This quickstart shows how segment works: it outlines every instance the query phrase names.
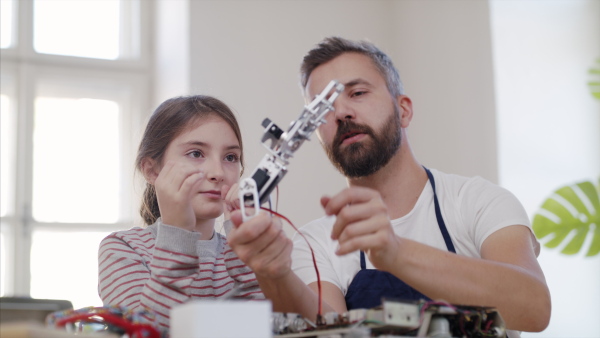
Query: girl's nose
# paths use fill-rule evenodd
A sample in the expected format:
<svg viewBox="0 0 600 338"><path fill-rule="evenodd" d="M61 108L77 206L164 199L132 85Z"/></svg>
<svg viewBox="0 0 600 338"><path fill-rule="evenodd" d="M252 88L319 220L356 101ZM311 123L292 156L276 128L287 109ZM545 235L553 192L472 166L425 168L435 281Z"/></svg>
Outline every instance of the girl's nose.
<svg viewBox="0 0 600 338"><path fill-rule="evenodd" d="M223 181L224 177L224 173L222 165L220 161L216 160L210 160L212 161L208 161L205 174L207 179L212 182L218 182L216 183Z"/></svg>

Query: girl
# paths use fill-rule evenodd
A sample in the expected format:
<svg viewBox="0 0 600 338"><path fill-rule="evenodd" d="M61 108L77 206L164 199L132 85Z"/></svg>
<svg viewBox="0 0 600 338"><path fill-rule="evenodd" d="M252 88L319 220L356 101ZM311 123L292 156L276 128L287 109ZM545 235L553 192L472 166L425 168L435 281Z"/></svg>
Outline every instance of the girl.
<svg viewBox="0 0 600 338"><path fill-rule="evenodd" d="M148 123L138 151L136 167L143 175L147 182L140 213L147 226L113 233L101 242L99 252L99 294L105 305L120 305L134 310L149 309L155 312L158 323L164 330L169 328L169 310L174 306L195 298L216 298L232 295L236 298L251 299L264 299L253 272L235 255L224 236L214 231L215 221L224 211L224 202L229 188L237 183L243 169L242 144L240 129L232 112L223 102L211 97L199 95L173 98L162 103L154 112ZM232 227L229 220L224 225L227 232Z"/></svg>

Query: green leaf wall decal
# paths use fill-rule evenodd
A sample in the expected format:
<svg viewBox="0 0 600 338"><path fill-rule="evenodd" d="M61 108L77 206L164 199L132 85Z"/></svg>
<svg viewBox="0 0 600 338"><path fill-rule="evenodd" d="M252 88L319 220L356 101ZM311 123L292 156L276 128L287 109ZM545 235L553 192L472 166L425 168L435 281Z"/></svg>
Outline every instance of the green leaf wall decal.
<svg viewBox="0 0 600 338"><path fill-rule="evenodd" d="M600 100L600 58L596 59L596 64L595 68L592 68L589 70L590 78L593 78L588 83L590 90L592 94L596 99Z"/></svg>
<svg viewBox="0 0 600 338"><path fill-rule="evenodd" d="M543 245L549 248L555 248L565 241L569 234L574 233L570 240L563 248L561 252L568 255L573 255L579 253L588 235L592 237L590 246L585 256L594 256L600 253L600 178L597 187L590 180L561 187L545 200L539 210L534 216L532 226L537 237L541 239L547 236L555 235Z"/></svg>

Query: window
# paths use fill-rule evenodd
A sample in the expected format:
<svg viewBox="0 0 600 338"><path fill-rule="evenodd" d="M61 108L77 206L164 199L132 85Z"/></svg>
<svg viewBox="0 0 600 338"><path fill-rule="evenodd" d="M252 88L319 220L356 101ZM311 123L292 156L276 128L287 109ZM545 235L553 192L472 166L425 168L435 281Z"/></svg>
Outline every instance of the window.
<svg viewBox="0 0 600 338"><path fill-rule="evenodd" d="M61 0L42 1L38 0L34 2L34 34L33 45L35 50L40 53L77 56L114 60L119 57L119 37L120 29L119 10L120 0L89 0L83 1ZM70 12L75 15L62 15L66 12ZM61 39L55 39L58 35Z"/></svg>
<svg viewBox="0 0 600 338"><path fill-rule="evenodd" d="M14 13L14 8L15 0L1 0L0 3L0 48L6 48L10 47L13 43L13 35L14 29L13 30L14 19L13 21Z"/></svg>
<svg viewBox="0 0 600 338"><path fill-rule="evenodd" d="M2 17L1 52L1 168L0 295L28 295L36 298L69 299L76 308L102 305L97 293L97 254L99 241L110 232L134 226L138 201L133 169L136 146L143 130L144 112L148 112L150 70L148 36L150 2L137 0L36 0L28 1L0 0Z"/></svg>

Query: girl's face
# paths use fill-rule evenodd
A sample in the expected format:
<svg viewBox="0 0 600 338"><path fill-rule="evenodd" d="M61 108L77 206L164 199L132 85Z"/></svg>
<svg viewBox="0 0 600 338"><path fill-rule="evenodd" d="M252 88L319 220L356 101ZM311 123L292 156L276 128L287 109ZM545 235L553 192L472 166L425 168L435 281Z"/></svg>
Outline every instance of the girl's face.
<svg viewBox="0 0 600 338"><path fill-rule="evenodd" d="M224 185L229 187L238 182L241 172L241 149L237 138L232 128L224 120L217 116L208 116L198 120L189 128L173 139L167 148L163 160L163 164L171 161L178 165L191 165L203 172L205 176L191 202L198 221L216 218L223 213L223 205L221 193Z"/></svg>

